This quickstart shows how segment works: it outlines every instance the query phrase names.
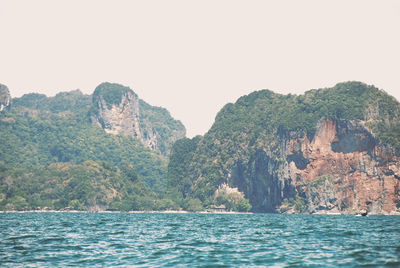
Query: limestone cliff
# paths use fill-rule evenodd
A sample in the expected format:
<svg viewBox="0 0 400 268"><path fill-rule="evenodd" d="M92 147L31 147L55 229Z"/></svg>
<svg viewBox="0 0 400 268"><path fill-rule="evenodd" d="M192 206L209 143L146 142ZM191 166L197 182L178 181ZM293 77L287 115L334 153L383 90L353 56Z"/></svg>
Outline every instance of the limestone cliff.
<svg viewBox="0 0 400 268"><path fill-rule="evenodd" d="M356 213L364 209L371 213L385 214L392 213L400 213L400 119L400 104L382 90L357 82L340 83L333 88L307 91L304 95L284 95L276 94L268 90L258 91L240 98L235 104L227 104L217 116L214 124L208 133L203 137L177 142L170 157L169 172L170 189L182 192L183 198L199 198L205 206L214 202L213 194L220 184L239 189L250 202L255 212L305 213Z"/></svg>
<svg viewBox="0 0 400 268"><path fill-rule="evenodd" d="M177 140L185 136L185 127L178 121L173 119L166 109L151 106L143 101L129 88L121 85L108 83L103 83L96 88L93 97L93 107L91 111L90 116L92 123L102 128L108 133L135 137L140 140L143 144L153 150L160 151L163 155L168 155L172 144Z"/></svg>
<svg viewBox="0 0 400 268"><path fill-rule="evenodd" d="M355 213L363 209L376 214L381 213L385 214L398 211L400 204L400 171L399 167L400 159L394 155L392 150L379 142L362 124L347 120L331 120L321 119L318 123L315 135L310 140L304 132L297 132L281 133L279 138L280 160L273 160L268 152L268 148L260 149L249 162L244 164L239 162L233 167L231 176L229 180L232 185L236 186L247 195L259 211L274 212L295 212L296 201L303 200L305 206L303 212L314 213L328 212ZM288 201L292 199L292 204Z"/></svg>
<svg viewBox="0 0 400 268"><path fill-rule="evenodd" d="M2 111L10 106L11 98L8 88L4 85L0 84L0 111Z"/></svg>

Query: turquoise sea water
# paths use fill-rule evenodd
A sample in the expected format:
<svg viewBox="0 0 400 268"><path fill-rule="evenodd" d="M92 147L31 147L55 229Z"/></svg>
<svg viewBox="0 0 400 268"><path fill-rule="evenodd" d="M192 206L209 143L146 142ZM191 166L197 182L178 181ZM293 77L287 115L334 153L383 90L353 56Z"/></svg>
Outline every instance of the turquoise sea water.
<svg viewBox="0 0 400 268"><path fill-rule="evenodd" d="M119 266L151 267L182 266L188 267L213 266L245 267L250 266L313 266L317 267L342 266L347 267L365 265L400 267L400 216L373 216L363 217L331 215L223 214L103 213L0 213L0 267L16 267L81 266L85 267L102 266L112 267Z"/></svg>

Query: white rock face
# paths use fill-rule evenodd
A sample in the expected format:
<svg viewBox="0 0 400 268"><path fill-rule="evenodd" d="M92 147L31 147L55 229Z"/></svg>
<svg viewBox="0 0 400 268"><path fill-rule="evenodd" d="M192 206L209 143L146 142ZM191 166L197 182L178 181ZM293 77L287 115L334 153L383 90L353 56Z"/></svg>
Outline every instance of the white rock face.
<svg viewBox="0 0 400 268"><path fill-rule="evenodd" d="M93 104L96 108L97 112L90 115L92 123L102 128L108 133L116 135L118 134L126 136L131 136L140 140L144 145L153 150L159 151L163 154L167 155L172 145L176 140L185 137L185 131L182 124L182 130L178 129L170 131L169 137L163 137L158 131L164 131L169 127L167 122L161 123L160 122L156 123L153 122L143 114L145 111L141 109L141 101L137 95L129 89L120 94L120 102L114 99L114 103L107 103L107 102L100 91L93 100ZM109 86L117 87L120 85L110 84L105 84L103 88Z"/></svg>
<svg viewBox="0 0 400 268"><path fill-rule="evenodd" d="M141 138L139 123L139 102L137 97L132 94L128 92L122 96L122 99L120 105L112 105L109 110L106 102L101 95L98 105L98 116L94 118L92 117L93 121L103 128L104 128L107 133L114 134L132 135L136 137Z"/></svg>
<svg viewBox="0 0 400 268"><path fill-rule="evenodd" d="M0 84L0 111L2 111L8 107L9 107L11 101L11 97L8 88L4 85Z"/></svg>

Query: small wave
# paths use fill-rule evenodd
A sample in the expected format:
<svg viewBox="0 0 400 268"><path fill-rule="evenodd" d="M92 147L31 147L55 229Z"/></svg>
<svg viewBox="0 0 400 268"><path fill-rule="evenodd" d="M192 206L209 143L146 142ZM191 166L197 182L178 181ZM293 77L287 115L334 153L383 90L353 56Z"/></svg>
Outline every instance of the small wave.
<svg viewBox="0 0 400 268"><path fill-rule="evenodd" d="M31 238L36 238L37 236L33 234L26 234L28 235L12 236L7 238L7 240L17 240Z"/></svg>
<svg viewBox="0 0 400 268"><path fill-rule="evenodd" d="M47 238L40 240L40 244L47 244L55 242L61 242L65 240L65 238L61 237L50 237L52 238Z"/></svg>
<svg viewBox="0 0 400 268"><path fill-rule="evenodd" d="M400 267L400 261L389 261L385 263L385 266L392 267Z"/></svg>

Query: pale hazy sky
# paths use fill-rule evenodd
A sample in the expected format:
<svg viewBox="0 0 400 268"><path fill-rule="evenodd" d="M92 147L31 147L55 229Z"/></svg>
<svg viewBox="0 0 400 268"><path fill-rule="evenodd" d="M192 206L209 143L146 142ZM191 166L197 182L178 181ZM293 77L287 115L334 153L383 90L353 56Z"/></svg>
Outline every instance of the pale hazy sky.
<svg viewBox="0 0 400 268"><path fill-rule="evenodd" d="M120 83L130 87L143 99L151 104L167 108L175 118L183 121L189 136L205 133L213 122L216 114L225 104L253 91L267 88L280 93L301 93L312 88L330 87L339 82L353 80L374 84L400 100L400 0L375 0L294 1L210 0L193 1L187 0L133 1L68 0L64 1L50 0L0 0L0 83L7 85L14 98L30 92L38 92L52 96L61 91L79 89L90 95L99 83L106 81Z"/></svg>

